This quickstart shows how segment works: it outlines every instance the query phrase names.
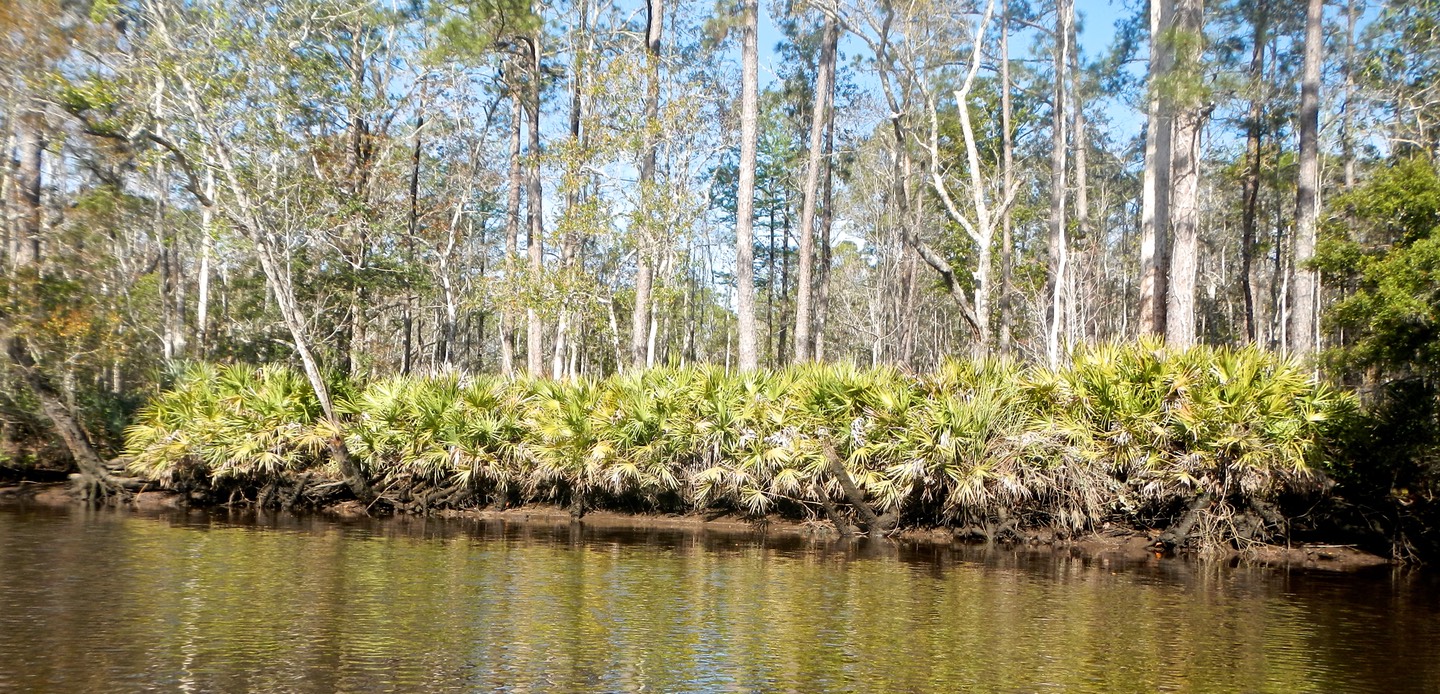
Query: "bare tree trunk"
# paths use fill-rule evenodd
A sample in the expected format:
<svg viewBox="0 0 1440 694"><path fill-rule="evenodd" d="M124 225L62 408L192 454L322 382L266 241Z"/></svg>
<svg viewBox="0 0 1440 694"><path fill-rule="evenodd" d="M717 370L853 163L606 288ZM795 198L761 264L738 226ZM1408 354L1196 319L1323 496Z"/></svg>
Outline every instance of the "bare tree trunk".
<svg viewBox="0 0 1440 694"><path fill-rule="evenodd" d="M758 0L742 0L743 19L742 42L743 65L741 107L741 148L737 197L736 230L736 264L735 271L738 338L737 354L739 371L754 371L758 365L756 350L753 267L753 210L756 172L758 103Z"/></svg>
<svg viewBox="0 0 1440 694"><path fill-rule="evenodd" d="M810 128L809 153L804 187L799 237L794 357L797 362L810 361L814 356L814 311L812 307L812 298L814 255L814 225L820 172L825 151L825 135L829 118L828 105L838 40L838 27L834 19L827 16L824 23L821 50L818 62Z"/></svg>
<svg viewBox="0 0 1440 694"><path fill-rule="evenodd" d="M419 235L419 214L418 210L419 188L422 148L422 133L424 125L423 100L422 96L421 113L417 115L412 146L408 194L407 236L405 240L407 255L406 261L408 266L414 262L414 245ZM404 354L402 358L402 373L409 374L412 368L413 341L413 313L417 298L412 282L406 274L405 285L404 331ZM358 317L358 310L352 313L352 317Z"/></svg>
<svg viewBox="0 0 1440 694"><path fill-rule="evenodd" d="M1172 211L1174 237L1170 268L1170 286L1166 316L1166 334L1169 342L1178 347L1185 347L1195 344L1195 298L1198 252L1198 230L1199 212L1198 205L1199 173L1198 169L1199 113L1183 111L1175 115L1175 133L1176 155L1173 160L1172 177L1174 188Z"/></svg>
<svg viewBox="0 0 1440 694"><path fill-rule="evenodd" d="M1009 0L1002 0L1002 14L1000 30L1000 54L1003 184L1006 191L1014 191L1014 144L1013 113L1008 42L1009 28ZM1013 310L1013 246L1011 205L1006 205L1001 211L1002 238L1001 243L1001 274L999 343L1001 354L1008 356L1013 350L1012 326L1014 321Z"/></svg>
<svg viewBox="0 0 1440 694"><path fill-rule="evenodd" d="M180 320L177 314L176 291L178 283L177 274L176 241L166 223L165 216L168 203L165 193L168 186L164 163L155 166L153 181L156 197L151 216L151 225L154 238L159 244L158 268L160 277L159 293L161 324L161 349L163 361L170 362L180 358L183 341Z"/></svg>
<svg viewBox="0 0 1440 694"><path fill-rule="evenodd" d="M919 285L918 263L915 255L907 252L904 256L901 278L901 291L896 293L897 299L894 303L894 319L899 325L899 347L896 359L903 368L913 368L916 343L916 335L920 312L916 310ZM905 167L903 173L908 214L904 228L915 248L919 248L918 230L921 225L923 187L908 185L912 179L912 160L908 154L903 158ZM963 289L959 293L963 297Z"/></svg>
<svg viewBox="0 0 1440 694"><path fill-rule="evenodd" d="M1285 237L1286 228L1282 221L1282 213L1281 204L1272 205L1270 224L1273 231L1270 292L1269 337L1268 341L1270 349L1283 352L1287 347L1285 336L1287 301L1289 281ZM1272 169L1277 171L1281 168L1284 155L1283 148L1275 147L1271 163ZM1273 37L1271 50L1272 56L1277 56L1278 37ZM1279 65L1272 65L1272 75L1279 75Z"/></svg>
<svg viewBox="0 0 1440 694"><path fill-rule="evenodd" d="M26 338L16 333L1 309L0 318L3 322L5 334L1 335L10 362L40 404L42 413L50 422L70 453L86 487L98 486L103 494L124 485L122 481L109 474L65 396L54 387L35 361ZM14 258L18 269L39 272L42 229L41 199L44 143L40 118L24 114L16 120L21 159L18 168L17 212L19 217L17 228L18 244ZM17 287L11 284L12 301Z"/></svg>
<svg viewBox="0 0 1440 694"><path fill-rule="evenodd" d="M821 241L820 264L820 276L816 299L814 327L814 361L825 361L824 345L829 312L832 266L833 181L834 177L834 166L833 161L835 121L833 117L835 89L833 79L830 88L825 95L826 109L831 115L827 122L825 146L825 176L820 215L820 237Z"/></svg>
<svg viewBox="0 0 1440 694"><path fill-rule="evenodd" d="M74 460L83 482L89 485L100 485L107 492L124 485L124 481L110 474L65 398L42 372L29 353L27 342L23 337L12 335L5 339L7 354L12 365L20 374L26 385L39 401L42 412L52 425Z"/></svg>
<svg viewBox="0 0 1440 694"><path fill-rule="evenodd" d="M1253 344L1257 339L1257 331L1253 279L1253 255L1255 250L1260 186L1262 121L1264 113L1264 61L1268 16L1266 3L1259 3L1256 11L1250 72L1251 89L1256 90L1251 96L1247 120L1246 156L1247 164L1243 186L1244 208L1242 215L1241 264L1241 281L1244 302L1246 337Z"/></svg>
<svg viewBox="0 0 1440 694"><path fill-rule="evenodd" d="M16 214L14 210L20 206L16 177L11 162L0 160L0 166L4 167L0 180L0 236L0 255L3 259L7 275L15 268L14 261L16 253ZM2 152L14 152L19 139L17 129L11 127L14 123L14 115L4 111L0 120L0 128L5 134Z"/></svg>
<svg viewBox="0 0 1440 694"><path fill-rule="evenodd" d="M211 269L213 250L215 181L213 171L206 170L205 193L210 203L201 203L201 258L198 281L198 300L196 320L196 328L197 346L200 358L207 358L209 342L209 314Z"/></svg>
<svg viewBox="0 0 1440 694"><path fill-rule="evenodd" d="M310 348L304 320L294 298L293 288L286 269L282 269L272 256L272 252L261 231L251 226L252 239L257 248L263 271L272 287L284 321L292 336L293 344L301 360L303 369L315 393L324 415L336 432L340 430L339 420L318 362ZM329 451L348 486L357 498L367 501L373 497L368 482L358 465L351 457L342 437L336 434L328 440Z"/></svg>
<svg viewBox="0 0 1440 694"><path fill-rule="evenodd" d="M1177 347L1188 347L1196 343L1196 313L1195 298L1198 256L1200 138L1204 117L1202 105L1192 96L1177 104L1173 120L1171 182L1173 191L1170 210L1174 239L1170 262L1170 281L1166 313L1166 335L1169 342ZM1203 33L1203 0L1182 0L1176 7L1176 31L1189 35L1183 40L1187 47L1186 55L1176 57L1176 63L1186 66L1183 74L1191 79L1199 80L1198 65L1201 55L1201 41L1197 40Z"/></svg>
<svg viewBox="0 0 1440 694"><path fill-rule="evenodd" d="M552 379L559 380L565 377L565 358L568 345L567 337L571 328L570 323L570 314L567 307L561 306L558 312L554 342L554 349L551 359L550 373Z"/></svg>
<svg viewBox="0 0 1440 694"><path fill-rule="evenodd" d="M582 138L582 124L585 116L584 107L583 88L586 78L585 62L588 58L588 1L582 0L577 6L578 27L572 46L570 130L571 142L583 152L587 149L586 143ZM572 328L571 313L567 295L560 303L557 319L551 372L554 379L559 380L565 376L566 352ZM561 261L562 273L568 274L580 249L580 237L573 231L567 231L562 242ZM573 212L581 202L584 188L583 183L574 186L567 194L567 209Z"/></svg>
<svg viewBox="0 0 1440 694"><path fill-rule="evenodd" d="M1171 48L1164 37L1171 26L1174 0L1150 0L1150 52L1148 81L1147 126L1142 192L1139 302L1139 330L1144 333L1164 335L1167 323L1168 263L1168 238L1170 227L1172 114L1169 100L1163 96L1161 85L1172 64Z"/></svg>
<svg viewBox="0 0 1440 694"><path fill-rule="evenodd" d="M789 329L792 318L789 314L789 284L790 280L789 265L789 244L791 237L790 216L787 212L783 214L784 221L781 234L781 269L779 299L778 335L776 341L776 357L775 362L777 366L783 366L790 363L790 355L786 352L789 340Z"/></svg>
<svg viewBox="0 0 1440 694"><path fill-rule="evenodd" d="M1067 298L1067 314L1068 342L1072 344L1084 338L1083 309L1080 305L1080 299L1086 295L1076 289L1080 286L1081 265L1087 253L1082 249L1090 241L1090 220L1087 123L1084 110L1085 100L1084 74L1080 66L1077 22L1074 14L1074 1L1070 0L1069 40L1072 89L1072 104L1074 120L1072 138L1074 153L1076 235L1082 248L1077 254L1077 259L1068 261Z"/></svg>
<svg viewBox="0 0 1440 694"><path fill-rule="evenodd" d="M699 291L697 273L693 268L694 254L694 246L688 243L681 266L685 268L683 308L686 318L684 330L683 344L681 348L681 364L697 361L696 336L698 329L699 317L697 313L698 291Z"/></svg>
<svg viewBox="0 0 1440 694"><path fill-rule="evenodd" d="M305 318L297 305L288 266L282 265L274 255L275 250L268 237L269 233L263 225L261 209L251 198L241 179L238 167L231 157L229 146L218 131L209 129L211 152L225 178L229 191L229 197L237 208L232 218L245 232L251 241L269 289L273 293L283 321L291 335L295 349L324 416L335 433L327 442L329 451L348 487L357 498L367 501L374 497L363 471L350 455L343 438L339 433L341 426L331 399L329 389L310 346ZM192 90L188 100L191 117L203 120L205 113Z"/></svg>
<svg viewBox="0 0 1440 694"><path fill-rule="evenodd" d="M654 276L654 260L651 256L652 251L647 241L640 241L636 250L637 259L634 304L632 308L629 353L629 366L633 368L643 367L647 359L648 332L650 323Z"/></svg>
<svg viewBox="0 0 1440 694"><path fill-rule="evenodd" d="M42 196L42 178L44 139L41 130L41 118L37 115L29 112L20 114L15 118L19 156L16 172L16 191L18 214L12 261L14 267L33 267L38 265L41 256Z"/></svg>
<svg viewBox="0 0 1440 694"><path fill-rule="evenodd" d="M1062 1L1057 7L1055 41L1052 134L1048 256L1048 273L1046 285L1046 295L1049 301L1047 312L1047 359L1051 367L1057 366L1060 357L1061 325L1064 321L1062 298L1067 259L1066 221L1067 165L1066 70L1072 5Z"/></svg>
<svg viewBox="0 0 1440 694"><path fill-rule="evenodd" d="M402 319L403 331L401 365L401 374L410 375L413 365L415 324L414 317L414 298L407 293L402 306ZM413 263L413 253L407 253L404 262L408 265ZM407 244L407 248L412 244Z"/></svg>
<svg viewBox="0 0 1440 694"><path fill-rule="evenodd" d="M439 283L443 302L437 317L437 331L432 360L432 368L452 369L459 350L460 294L455 285L452 266L462 233L474 233L473 222L468 224L469 228L462 232L462 224L467 224L463 203L457 202L449 222L445 245L436 252L435 273ZM465 201L472 197L468 190L458 198ZM480 273L483 276L483 267Z"/></svg>
<svg viewBox="0 0 1440 694"><path fill-rule="evenodd" d="M520 206L522 185L521 144L524 113L519 85L511 84L512 113L509 160L509 185L507 201L507 217L504 264L506 281L511 292L518 290L518 237L520 225ZM516 334L515 298L513 294L505 297L501 313L499 330L502 374L509 376L514 373Z"/></svg>
<svg viewBox="0 0 1440 694"><path fill-rule="evenodd" d="M209 302L211 267L213 252L212 228L213 212L207 207L202 207L201 238L201 257L198 271L197 308L195 330L198 356L202 359L207 358L208 344Z"/></svg>
<svg viewBox="0 0 1440 694"><path fill-rule="evenodd" d="M1323 0L1308 0L1299 119L1299 143L1294 269L1289 330L1291 353L1302 359L1310 359L1316 350L1316 311L1318 288L1317 273L1308 266L1314 255L1316 239L1319 198L1319 128L1320 86L1323 58Z"/></svg>
<svg viewBox="0 0 1440 694"><path fill-rule="evenodd" d="M645 40L647 56L647 81L644 107L646 134L640 170L640 194L645 207L654 209L653 203L658 193L655 189L655 177L659 139L654 130L658 127L661 41L664 21L664 0L647 0L647 27ZM637 244L637 260L635 302L632 309L630 353L631 366L637 368L645 365L648 360L649 333L651 321L655 253L649 229L645 228Z"/></svg>
<svg viewBox="0 0 1440 694"><path fill-rule="evenodd" d="M958 282L953 268L946 259L920 239L918 232L918 205L911 205L913 164L906 127L903 122L904 112L892 86L890 74L892 67L888 47L888 27L891 20L889 6L879 42L871 42L875 54L881 85L890 113L889 117L895 142L896 194L901 245L907 250L913 249L928 266L940 276L947 292L976 338L983 343L983 328L963 289ZM964 89L957 93L957 104L962 115L967 114ZM993 9L993 2L987 4L985 16L987 20ZM967 157L975 152L967 140ZM930 152L935 153L935 140L932 135ZM932 160L932 181L938 176ZM977 27L983 32L985 20ZM967 79L967 84L974 74L973 68ZM907 341L902 333L901 342L904 346ZM944 190L942 186L935 186L938 193ZM912 284L907 281L902 285L908 287ZM907 271L914 265L906 265Z"/></svg>
<svg viewBox="0 0 1440 694"><path fill-rule="evenodd" d="M484 347L487 335L486 324L489 311L482 308L472 314L473 332L468 325L464 332L465 340L464 359L469 368L475 371L486 371ZM479 226L479 242L478 275L486 278L488 272L487 263L489 243L488 233L489 225L482 220Z"/></svg>
<svg viewBox="0 0 1440 694"><path fill-rule="evenodd" d="M995 225L986 190L989 184L982 175L978 149L970 116L969 94L982 61L985 33L993 13L995 1L991 0L976 25L969 68L960 86L954 93L964 141L972 208L969 213L961 211L950 194L940 161L939 146L939 125L935 98L927 95L926 102L929 119L928 140L925 144L929 165L931 185L940 198L947 215L964 229L977 248L978 261L972 276L976 283L974 312L970 312L964 302L960 302L962 311L975 333L971 352L977 356L988 355L991 345L991 310L992 302L991 262ZM917 211L913 228L919 228L922 201L917 199L912 207ZM1013 194L1011 189L1003 192L1002 210L1010 204ZM954 292L952 283L952 295L963 299L963 293ZM894 100L886 84L887 99ZM904 168L907 181L909 167L907 162ZM902 140L897 127L897 142Z"/></svg>
<svg viewBox="0 0 1440 694"><path fill-rule="evenodd" d="M348 258L353 273L348 280L350 304L336 350L340 355L342 371L354 375L360 367L364 336L367 288L362 278L367 261L369 225L362 214L352 216L348 223L354 230L355 245L353 258ZM346 105L350 113L344 182L350 202L359 210L364 210L368 204L369 176L374 155L373 137L363 109L359 103L352 102ZM362 29L352 30L348 59L350 70L349 99L363 99L366 89L367 68L373 55L373 46L364 38L368 35ZM403 281L405 287L402 371L409 373L412 354L414 292L408 275ZM418 179L410 182L410 206L405 243L407 261L413 257L414 236L417 217L416 194ZM421 115L415 135L415 150L411 173L412 179L418 175ZM426 89L422 81L421 96L422 112Z"/></svg>
<svg viewBox="0 0 1440 694"><path fill-rule="evenodd" d="M1343 182L1345 191L1351 191L1355 185L1356 159L1354 150L1353 119L1353 105L1351 101L1355 94L1355 77L1356 63L1355 54L1356 32L1359 15L1363 10L1363 0L1349 0L1347 3L1344 65L1343 98L1343 109L1340 127L1340 137L1343 162Z"/></svg>
<svg viewBox="0 0 1440 694"><path fill-rule="evenodd" d="M527 246L531 284L537 286L543 272L543 195L540 166L541 162L541 88L542 74L540 33L536 33L528 38L531 63L531 81L529 95L527 212L529 223ZM532 375L542 375L544 366L543 326L536 308L532 306L527 309L527 371Z"/></svg>
<svg viewBox="0 0 1440 694"><path fill-rule="evenodd" d="M657 363L660 338L668 328L670 316L667 312L663 325L658 319L656 312L652 310L650 314L650 321L646 346L644 366L652 369ZM669 268L671 264L671 257L667 252L659 264L659 273L661 277L669 276Z"/></svg>
<svg viewBox="0 0 1440 694"><path fill-rule="evenodd" d="M615 310L615 303L612 299L605 302L607 310L608 325L610 329L610 338L611 346L614 352L616 369L619 370L624 368L627 356L621 347L619 334L618 321Z"/></svg>
<svg viewBox="0 0 1440 694"><path fill-rule="evenodd" d="M777 351L775 343L775 321L776 303L775 270L777 243L776 234L775 208L776 204L774 200L768 200L768 252L766 258L766 326L767 332L765 350L766 362L771 369L777 367Z"/></svg>

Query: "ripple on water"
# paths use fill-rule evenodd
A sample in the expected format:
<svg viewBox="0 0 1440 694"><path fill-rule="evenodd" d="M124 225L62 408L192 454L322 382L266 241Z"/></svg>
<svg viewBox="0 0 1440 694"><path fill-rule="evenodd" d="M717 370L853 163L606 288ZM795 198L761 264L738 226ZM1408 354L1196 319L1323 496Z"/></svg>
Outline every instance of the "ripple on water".
<svg viewBox="0 0 1440 694"><path fill-rule="evenodd" d="M1122 565L1049 555L857 544L843 546L718 534L403 520L335 523L315 518L258 520L194 514L150 517L107 511L2 509L0 513L0 691L507 691L511 692L952 691L1422 691L1440 681L1440 595L1432 578L1374 574L1347 576L1191 565L1175 562Z"/></svg>

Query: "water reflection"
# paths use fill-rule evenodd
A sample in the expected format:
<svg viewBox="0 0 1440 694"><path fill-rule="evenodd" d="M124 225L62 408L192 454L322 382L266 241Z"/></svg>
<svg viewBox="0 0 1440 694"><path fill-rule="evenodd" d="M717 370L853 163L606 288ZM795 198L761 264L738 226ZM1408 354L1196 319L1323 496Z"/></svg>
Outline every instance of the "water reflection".
<svg viewBox="0 0 1440 694"><path fill-rule="evenodd" d="M936 691L1422 691L1440 684L1440 607L1434 579L1385 571L1358 576L1188 565L1174 560L1121 564L1046 552L1017 552L862 541L836 543L789 536L448 521L418 518L337 522L313 517L227 516L195 512L147 517L111 511L0 508L0 690L367 691L462 690L526 692L655 691Z"/></svg>

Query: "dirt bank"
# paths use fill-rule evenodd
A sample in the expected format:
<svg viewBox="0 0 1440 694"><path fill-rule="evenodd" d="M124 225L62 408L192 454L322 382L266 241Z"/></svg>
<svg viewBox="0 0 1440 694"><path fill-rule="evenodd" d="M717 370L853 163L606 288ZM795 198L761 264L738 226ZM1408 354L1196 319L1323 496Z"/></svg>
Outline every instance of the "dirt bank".
<svg viewBox="0 0 1440 694"><path fill-rule="evenodd" d="M722 514L630 514L604 510L590 511L577 521L565 507L535 504L501 510L492 508L436 511L434 517L547 526L568 526L577 522L588 528L644 531L658 529L717 532L741 535L808 537L841 539L832 524L816 521L800 521L776 516L754 519ZM1075 539L1060 538L1050 531L1030 532L1024 541L1002 545L1019 550L1065 552L1075 556L1126 561L1185 560L1191 557L1166 555L1158 546L1159 531L1146 531L1108 526L1093 534ZM1269 566L1334 571L1352 571L1388 564L1390 560L1347 545L1311 544L1285 546L1259 545L1204 559ZM0 504L29 504L49 506L71 506L81 503L64 482L24 482L0 487ZM977 542L946 528L904 528L888 536L895 542L933 545L973 545ZM182 494L161 490L133 493L124 507L143 512L160 512L188 507ZM356 501L346 501L317 510L317 515L348 519L374 515Z"/></svg>
<svg viewBox="0 0 1440 694"><path fill-rule="evenodd" d="M807 522L773 516L758 521L729 515L703 514L675 515L618 513L610 511L590 511L577 521L566 508L547 505L529 505L505 510L487 509L446 510L435 513L436 517L545 525L565 526L578 522L588 527L630 530L675 529L813 537L840 538L832 524L816 521ZM1145 532L1123 528L1105 528L1099 532L1072 540L1058 538L1050 531L1032 532L1024 542L1005 545L1018 549L1063 551L1085 557L1128 561L1184 558L1166 554L1157 544L1159 531ZM1207 559L1272 566L1337 571L1352 571L1392 563L1387 559L1350 546L1327 544L1299 544L1290 546L1258 545ZM888 536L895 541L939 545L976 544L974 540L958 536L954 530L943 528L904 528ZM356 502L346 502L320 512L351 517L364 512Z"/></svg>

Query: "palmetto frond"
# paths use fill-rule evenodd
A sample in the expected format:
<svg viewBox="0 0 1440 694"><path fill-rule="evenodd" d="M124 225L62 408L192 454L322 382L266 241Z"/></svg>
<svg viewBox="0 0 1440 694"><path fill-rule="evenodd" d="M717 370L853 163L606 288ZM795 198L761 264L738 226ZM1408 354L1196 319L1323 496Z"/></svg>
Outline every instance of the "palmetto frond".
<svg viewBox="0 0 1440 694"><path fill-rule="evenodd" d="M880 510L903 511L915 504L934 504L945 518L1020 517L1079 530L1098 523L1108 514L1180 502L1203 492L1261 499L1314 486L1323 427L1354 403L1282 359L1254 348L1169 350L1155 340L1077 348L1068 367L1052 370L1000 360L952 360L920 378L888 368L809 364L777 372L734 374L712 366L649 369L599 380L552 381L528 377L460 376L393 377L338 389L341 424L326 422L303 376L283 367L193 365L177 375L174 386L147 404L126 433L132 470L161 479L178 475L266 479L327 467L326 442L339 435L372 476L398 483L460 484L472 489L508 490L533 500L594 491L647 504L665 495L700 506L726 505L757 514L785 501L807 503L840 493L825 452L832 449L862 494Z"/></svg>

